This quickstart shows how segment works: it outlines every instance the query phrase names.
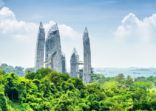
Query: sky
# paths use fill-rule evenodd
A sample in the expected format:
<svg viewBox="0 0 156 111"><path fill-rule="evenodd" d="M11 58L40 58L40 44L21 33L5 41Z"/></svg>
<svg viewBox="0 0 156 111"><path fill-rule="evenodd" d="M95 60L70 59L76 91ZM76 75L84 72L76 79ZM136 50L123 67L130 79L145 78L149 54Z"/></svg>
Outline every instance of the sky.
<svg viewBox="0 0 156 111"><path fill-rule="evenodd" d="M73 48L76 48L82 62L83 60L83 52L82 35L85 27L87 27L89 32L91 45L92 61L92 66L95 67L156 67L156 6L156 0L0 0L0 63L6 63L14 66L33 67L35 60L35 53L37 36L38 32L39 22L42 21L44 25L46 32L53 24L57 23L60 30L62 50L66 57L67 66L68 70L70 66L70 57L72 53Z"/></svg>

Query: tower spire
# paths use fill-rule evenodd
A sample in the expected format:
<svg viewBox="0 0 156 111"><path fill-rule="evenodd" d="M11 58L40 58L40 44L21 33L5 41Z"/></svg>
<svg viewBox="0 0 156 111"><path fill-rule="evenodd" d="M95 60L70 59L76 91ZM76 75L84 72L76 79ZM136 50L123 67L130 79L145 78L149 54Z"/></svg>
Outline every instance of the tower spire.
<svg viewBox="0 0 156 111"><path fill-rule="evenodd" d="M40 22L39 28L43 28L43 24L44 23Z"/></svg>
<svg viewBox="0 0 156 111"><path fill-rule="evenodd" d="M59 30L58 27L57 23L51 26L53 27L50 28L48 33L51 33L56 31Z"/></svg>
<svg viewBox="0 0 156 111"><path fill-rule="evenodd" d="M37 39L36 48L36 56L35 67L37 71L38 69L44 67L44 53L45 39L45 32L42 22L40 22L39 26L39 30Z"/></svg>
<svg viewBox="0 0 156 111"><path fill-rule="evenodd" d="M88 33L88 30L86 26L84 32L84 33Z"/></svg>
<svg viewBox="0 0 156 111"><path fill-rule="evenodd" d="M74 49L73 47L73 54L77 54L76 55L78 54L75 47Z"/></svg>
<svg viewBox="0 0 156 111"><path fill-rule="evenodd" d="M90 76L91 72L91 69L92 71L91 66L91 56L90 43L89 36L87 28L85 28L83 36L83 47L84 61L84 67L83 71L84 75L83 79L86 83L91 82L91 74Z"/></svg>
<svg viewBox="0 0 156 111"><path fill-rule="evenodd" d="M78 65L79 61L79 55L78 55L76 50L74 47L73 52L70 59L70 64L71 68L70 66L71 76L74 77L79 77L79 63Z"/></svg>

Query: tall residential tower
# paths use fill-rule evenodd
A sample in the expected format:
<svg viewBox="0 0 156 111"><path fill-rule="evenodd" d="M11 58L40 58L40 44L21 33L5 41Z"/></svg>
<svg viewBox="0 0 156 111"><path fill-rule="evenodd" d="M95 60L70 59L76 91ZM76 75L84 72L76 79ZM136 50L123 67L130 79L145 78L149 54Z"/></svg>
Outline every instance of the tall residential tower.
<svg viewBox="0 0 156 111"><path fill-rule="evenodd" d="M67 73L66 68L66 59L64 54L62 54L62 73Z"/></svg>
<svg viewBox="0 0 156 111"><path fill-rule="evenodd" d="M71 56L70 62L70 66L71 76L74 77L79 77L79 56L75 48L74 47L73 52Z"/></svg>
<svg viewBox="0 0 156 111"><path fill-rule="evenodd" d="M42 22L40 22L39 30L37 39L36 50L36 55L35 66L36 70L40 68L44 67L44 53L45 39L45 30L44 30Z"/></svg>
<svg viewBox="0 0 156 111"><path fill-rule="evenodd" d="M83 34L83 47L84 61L84 67L83 71L84 75L83 80L84 81L88 83L89 82L91 82L91 69L92 71L91 66L91 54L90 45L90 41L88 31L86 27Z"/></svg>
<svg viewBox="0 0 156 111"><path fill-rule="evenodd" d="M36 57L35 66L36 70L43 67L50 68L53 70L64 73L66 73L66 59L64 55L63 53L62 55L61 43L59 29L56 23L55 25L54 25L49 29L46 40L45 39L45 30L44 30L42 22L41 21L39 28L38 36L37 40L36 49ZM79 56L75 48L71 56L70 63L71 68L70 72L72 77L78 77L82 79L83 79L83 81L87 83L91 82L91 75L92 71L91 64L91 56L90 41L88 31L86 27L83 34L83 54L84 58L83 62L80 62L79 60ZM83 69L79 69L79 65L83 65Z"/></svg>
<svg viewBox="0 0 156 111"><path fill-rule="evenodd" d="M47 37L45 46L46 48L45 52L46 50L45 57L45 66L48 68L50 68L54 70L59 72L63 72L62 67L62 53L61 49L60 36L59 30L57 24L56 24L52 26L49 31Z"/></svg>

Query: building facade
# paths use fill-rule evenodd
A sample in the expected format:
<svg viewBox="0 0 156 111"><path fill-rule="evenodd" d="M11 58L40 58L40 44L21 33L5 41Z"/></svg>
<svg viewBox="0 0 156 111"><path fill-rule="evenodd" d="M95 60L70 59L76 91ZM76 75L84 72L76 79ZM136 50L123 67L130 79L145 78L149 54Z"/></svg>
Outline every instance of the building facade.
<svg viewBox="0 0 156 111"><path fill-rule="evenodd" d="M90 43L89 34L87 28L85 28L83 35L83 52L84 56L83 54L84 60L84 66L83 71L84 75L83 80L88 83L89 82L91 82L91 69L92 71L91 62L91 56Z"/></svg>
<svg viewBox="0 0 156 111"><path fill-rule="evenodd" d="M60 35L59 30L57 24L56 24L52 26L49 31L47 37L45 47L46 51L45 49L45 67L50 68L56 71L61 72L62 72L62 53L61 48Z"/></svg>
<svg viewBox="0 0 156 111"><path fill-rule="evenodd" d="M42 22L41 22L39 26L38 37L37 38L36 49L36 53L35 66L36 70L40 68L44 67L44 56L45 42L45 32Z"/></svg>
<svg viewBox="0 0 156 111"><path fill-rule="evenodd" d="M55 25L54 25L49 29L46 40L45 39L45 31L42 23L40 23L38 35L36 47L36 57L35 66L36 70L43 67L50 68L53 70L60 72L66 73L66 59L64 55L62 53L60 37L59 29L56 23ZM73 77L77 77L81 78L84 82L88 83L91 82L91 75L92 71L91 64L91 56L90 41L88 31L86 27L83 34L83 62L80 62L79 60L79 56L76 50L77 49L74 49L70 59L70 75ZM83 69L79 69L79 65L83 65Z"/></svg>
<svg viewBox="0 0 156 111"><path fill-rule="evenodd" d="M62 54L62 71L63 73L67 73L66 68L66 60L65 55Z"/></svg>
<svg viewBox="0 0 156 111"><path fill-rule="evenodd" d="M79 77L79 56L76 50L77 49L73 49L73 52L71 56L70 63L70 70L71 72L70 73L72 77Z"/></svg>

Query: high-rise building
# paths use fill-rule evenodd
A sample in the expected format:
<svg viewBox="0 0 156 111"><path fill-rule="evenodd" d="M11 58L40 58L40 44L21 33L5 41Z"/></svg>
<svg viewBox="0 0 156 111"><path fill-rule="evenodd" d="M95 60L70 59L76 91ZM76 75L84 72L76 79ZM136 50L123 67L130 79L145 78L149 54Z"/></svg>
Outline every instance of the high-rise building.
<svg viewBox="0 0 156 111"><path fill-rule="evenodd" d="M42 22L40 22L39 30L37 39L36 50L35 66L35 68L36 70L40 68L44 67L44 55L45 41L45 32Z"/></svg>
<svg viewBox="0 0 156 111"><path fill-rule="evenodd" d="M70 63L70 69L71 73L70 73L72 77L79 77L79 56L75 48L74 47L73 52L71 56Z"/></svg>
<svg viewBox="0 0 156 111"><path fill-rule="evenodd" d="M66 60L65 55L62 54L62 73L66 73Z"/></svg>
<svg viewBox="0 0 156 111"><path fill-rule="evenodd" d="M57 24L56 24L52 26L49 31L47 36L46 43L46 48L45 52L46 50L45 57L45 66L48 68L50 68L56 71L61 72L62 72L62 53L61 48L60 35L59 30Z"/></svg>
<svg viewBox="0 0 156 111"><path fill-rule="evenodd" d="M87 28L85 28L83 35L83 47L84 61L84 66L83 71L84 75L83 80L88 83L89 82L91 82L91 69L92 71L91 66L91 56L90 43L89 34Z"/></svg>
<svg viewBox="0 0 156 111"><path fill-rule="evenodd" d="M45 30L44 30L42 22L41 21L39 28L38 36L37 40L36 49L36 59L35 64L36 70L45 66L46 68L50 68L53 70L60 72L66 73L66 59L64 55L62 54L60 36L59 29L56 23L55 25L54 25L49 29L46 40L45 39ZM70 59L70 73L72 77L78 77L82 79L83 79L83 81L87 83L91 82L91 75L92 71L91 64L91 53L89 36L87 28L85 28L83 35L83 54L84 58L83 62L80 62L79 60L79 56L76 50L77 49L74 49ZM83 69L79 69L79 65L83 65Z"/></svg>

